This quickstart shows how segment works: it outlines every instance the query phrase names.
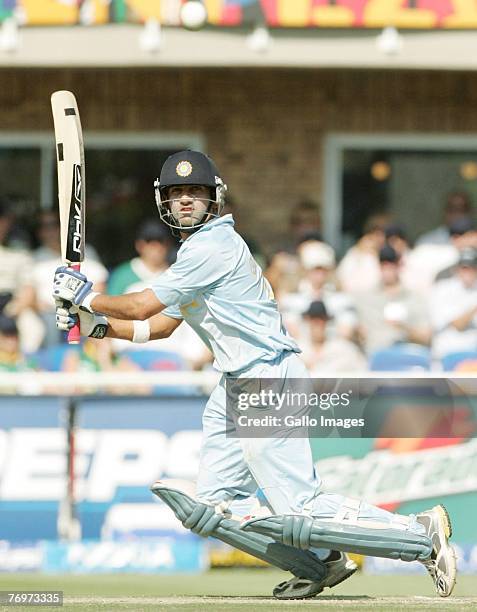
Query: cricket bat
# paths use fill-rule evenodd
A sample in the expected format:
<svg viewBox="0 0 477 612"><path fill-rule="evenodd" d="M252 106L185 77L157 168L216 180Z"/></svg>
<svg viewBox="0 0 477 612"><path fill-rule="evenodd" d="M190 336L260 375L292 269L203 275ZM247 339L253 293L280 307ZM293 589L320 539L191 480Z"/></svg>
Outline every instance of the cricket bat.
<svg viewBox="0 0 477 612"><path fill-rule="evenodd" d="M74 95L69 91L55 91L51 97L51 102L54 124L57 159L58 191L61 241L61 254L63 262L76 270L80 270L80 265L84 258L85 232L85 173L84 150L82 131L77 103ZM77 344L80 340L80 329L78 323L69 332L67 341L71 344Z"/></svg>

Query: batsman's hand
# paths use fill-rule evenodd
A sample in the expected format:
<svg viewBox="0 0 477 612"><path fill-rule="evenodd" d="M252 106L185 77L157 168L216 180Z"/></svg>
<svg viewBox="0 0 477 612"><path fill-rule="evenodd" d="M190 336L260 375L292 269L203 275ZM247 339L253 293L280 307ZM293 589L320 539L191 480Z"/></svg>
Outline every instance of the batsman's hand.
<svg viewBox="0 0 477 612"><path fill-rule="evenodd" d="M61 330L68 331L77 323L79 317L80 329L81 335L98 339L102 339L106 336L108 328L108 319L103 315L97 314L82 310L75 306L68 306L63 300L56 300L56 327Z"/></svg>
<svg viewBox="0 0 477 612"><path fill-rule="evenodd" d="M66 266L61 266L56 269L53 286L53 298L56 300L62 300L89 312L94 313L89 304L96 294L92 290L92 282L88 280L86 276L80 272Z"/></svg>

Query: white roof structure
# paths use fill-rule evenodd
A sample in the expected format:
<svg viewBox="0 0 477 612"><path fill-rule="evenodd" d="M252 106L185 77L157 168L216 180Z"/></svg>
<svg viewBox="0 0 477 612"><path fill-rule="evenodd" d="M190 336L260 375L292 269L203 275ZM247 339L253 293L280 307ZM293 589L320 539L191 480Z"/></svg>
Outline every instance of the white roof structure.
<svg viewBox="0 0 477 612"><path fill-rule="evenodd" d="M179 28L163 28L160 32L160 45L157 51L145 51L138 43L144 28L138 25L115 24L106 26L44 27L29 27L21 29L18 34L18 46L10 51L0 49L0 67L232 67L414 69L477 70L477 31L454 31L444 30L422 31L400 31L400 49L386 53L379 49L376 42L379 30L270 30L271 40L266 50L254 51L247 42L251 31L231 29L208 29L192 32Z"/></svg>

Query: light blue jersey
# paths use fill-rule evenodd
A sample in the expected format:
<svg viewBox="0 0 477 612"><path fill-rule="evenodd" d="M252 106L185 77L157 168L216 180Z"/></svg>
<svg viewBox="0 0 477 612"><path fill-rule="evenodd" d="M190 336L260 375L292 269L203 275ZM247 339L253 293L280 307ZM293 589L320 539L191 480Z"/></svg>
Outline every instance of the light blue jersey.
<svg viewBox="0 0 477 612"><path fill-rule="evenodd" d="M151 287L160 301L168 307L162 313L175 318L182 318L192 327L214 354L215 359L214 366L222 372L238 373L261 361L272 361L284 351L301 352L296 343L285 330L269 283L263 276L244 241L235 231L232 215L228 214L207 223L184 241L178 253L177 260Z"/></svg>

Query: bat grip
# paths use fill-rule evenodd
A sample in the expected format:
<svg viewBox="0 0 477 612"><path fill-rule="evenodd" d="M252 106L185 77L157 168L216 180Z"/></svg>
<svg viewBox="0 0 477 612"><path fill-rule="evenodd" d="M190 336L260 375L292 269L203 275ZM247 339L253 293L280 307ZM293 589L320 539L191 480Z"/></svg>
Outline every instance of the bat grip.
<svg viewBox="0 0 477 612"><path fill-rule="evenodd" d="M80 332L79 317L78 322L69 330L67 340L69 344L79 344L81 336ZM71 264L72 268L77 271L80 271L80 263L76 264Z"/></svg>

